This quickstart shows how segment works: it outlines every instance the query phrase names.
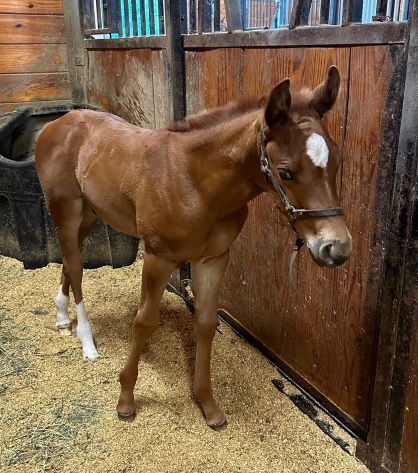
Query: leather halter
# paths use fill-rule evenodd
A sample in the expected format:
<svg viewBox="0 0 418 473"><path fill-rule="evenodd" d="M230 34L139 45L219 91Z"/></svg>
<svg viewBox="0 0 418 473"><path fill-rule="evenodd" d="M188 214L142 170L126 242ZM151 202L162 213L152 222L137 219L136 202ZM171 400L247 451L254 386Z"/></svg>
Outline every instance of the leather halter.
<svg viewBox="0 0 418 473"><path fill-rule="evenodd" d="M271 184L278 194L283 204L293 228L297 235L297 238L291 256L289 268L289 277L294 287L297 283L297 275L295 269L295 263L298 259L299 253L305 242L303 238L300 236L295 227L295 221L299 218L323 218L344 215L340 207L320 209L312 209L296 208L289 200L284 189L275 175L272 171L272 163L266 149L266 137L263 128L259 136L260 146L260 160L261 170L267 181Z"/></svg>
<svg viewBox="0 0 418 473"><path fill-rule="evenodd" d="M272 165L271 160L266 150L266 139L264 131L262 129L260 136L260 156L261 170L267 179L272 185L281 198L290 221L294 223L296 219L301 217L308 218L320 218L336 216L341 216L343 213L340 207L320 209L313 209L295 208L295 206L291 204L284 190L276 176L271 172Z"/></svg>

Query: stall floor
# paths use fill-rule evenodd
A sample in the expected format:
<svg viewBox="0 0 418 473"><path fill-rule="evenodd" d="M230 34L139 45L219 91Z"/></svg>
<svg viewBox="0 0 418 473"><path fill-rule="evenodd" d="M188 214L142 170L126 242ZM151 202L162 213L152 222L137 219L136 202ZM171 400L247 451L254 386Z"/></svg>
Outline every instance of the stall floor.
<svg viewBox="0 0 418 473"><path fill-rule="evenodd" d="M191 396L191 379L194 350L193 317L179 297L166 292L161 303L161 323L140 361L140 377L135 393L138 403L137 417L131 423L118 420L115 409L119 391L118 374L128 353L130 341L130 327L139 296L141 260L131 266L114 270L109 267L84 271L84 302L92 323L100 358L96 363L83 362L79 341L75 336L63 336L54 329L54 296L58 288L61 267L55 264L36 270L24 270L21 262L0 256L0 472L125 472L157 473L263 472L328 473L363 472L369 471L342 449L273 385L272 379L282 379L276 369L258 352L222 322L214 340L213 370L214 390L228 417L228 428L220 433L208 429ZM353 439L347 438L347 443L352 445Z"/></svg>

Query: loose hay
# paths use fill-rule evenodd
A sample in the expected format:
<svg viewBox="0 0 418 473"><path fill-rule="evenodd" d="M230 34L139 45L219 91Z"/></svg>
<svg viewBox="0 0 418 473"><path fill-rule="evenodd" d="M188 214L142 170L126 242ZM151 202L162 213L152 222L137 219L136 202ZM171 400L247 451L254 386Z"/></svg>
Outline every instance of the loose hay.
<svg viewBox="0 0 418 473"><path fill-rule="evenodd" d="M16 260L0 257L0 426L0 472L142 472L148 473L229 472L306 472L321 473L368 472L366 468L344 452L272 385L271 380L280 376L270 363L223 324L215 338L213 367L214 389L228 417L229 425L227 431L216 433L207 428L191 397L190 391L194 345L192 318L180 298L166 292L161 304L162 322L140 362L140 378L135 392L138 403L138 416L132 423L118 421L115 409L119 391L117 376L129 351L130 327L137 306L141 265L140 261L129 267L113 270L109 267L86 271L83 284L85 301L101 357L97 363L83 363L81 349L76 337L62 337L54 329L55 309L52 300L58 287L60 266L52 264L40 270L27 271Z"/></svg>

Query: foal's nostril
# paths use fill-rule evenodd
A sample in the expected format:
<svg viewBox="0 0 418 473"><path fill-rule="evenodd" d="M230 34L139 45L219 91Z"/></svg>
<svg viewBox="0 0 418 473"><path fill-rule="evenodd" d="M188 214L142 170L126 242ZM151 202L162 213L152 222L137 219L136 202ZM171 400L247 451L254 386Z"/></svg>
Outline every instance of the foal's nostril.
<svg viewBox="0 0 418 473"><path fill-rule="evenodd" d="M332 264L333 263L333 259L332 254L333 243L329 242L321 245L319 251L319 255L322 261L323 261L328 264Z"/></svg>

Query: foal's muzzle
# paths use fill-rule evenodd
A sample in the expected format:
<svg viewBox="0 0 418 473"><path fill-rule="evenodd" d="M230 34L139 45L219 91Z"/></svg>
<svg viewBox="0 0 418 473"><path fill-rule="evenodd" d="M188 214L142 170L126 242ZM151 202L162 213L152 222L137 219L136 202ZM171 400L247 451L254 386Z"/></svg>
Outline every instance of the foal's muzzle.
<svg viewBox="0 0 418 473"><path fill-rule="evenodd" d="M334 267L343 264L351 254L352 250L351 237L348 241L344 242L337 240L330 240L318 239L314 242L308 242L308 247L312 256L319 265L323 266Z"/></svg>

